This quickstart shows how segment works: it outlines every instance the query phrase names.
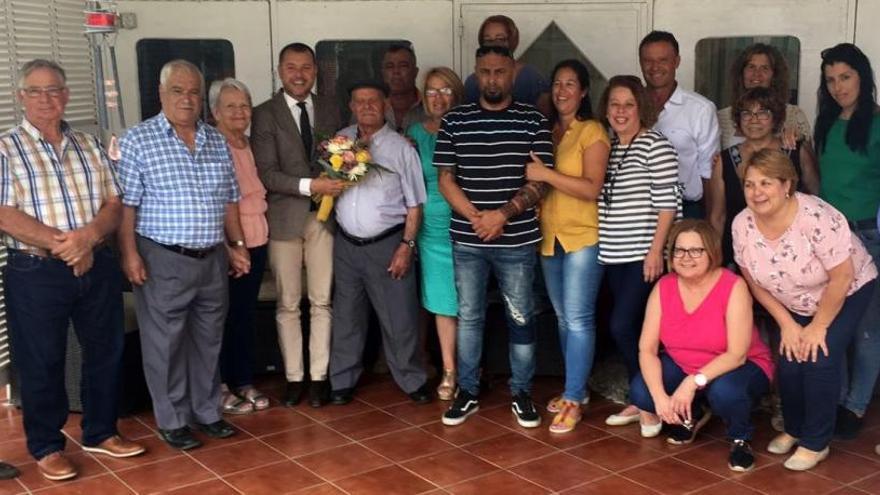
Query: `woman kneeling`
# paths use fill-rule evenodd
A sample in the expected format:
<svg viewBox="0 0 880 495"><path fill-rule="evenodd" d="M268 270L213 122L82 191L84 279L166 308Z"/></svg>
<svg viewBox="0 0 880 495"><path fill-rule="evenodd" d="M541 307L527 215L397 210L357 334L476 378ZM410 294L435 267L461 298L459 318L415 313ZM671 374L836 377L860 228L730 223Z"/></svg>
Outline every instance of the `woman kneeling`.
<svg viewBox="0 0 880 495"><path fill-rule="evenodd" d="M752 319L752 302L746 283L731 271L721 267L721 251L718 236L707 221L700 220L683 220L672 227L667 245L669 273L659 280L649 298L639 346L640 373L631 384L630 399L641 410L642 436L657 436L664 422L670 425L668 443L689 444L712 414L704 407L704 402L725 421L732 445L728 466L735 471L748 471L753 467L754 457L748 444L754 430L750 417L753 403L767 392L773 371L773 364L769 349L760 339ZM658 351L662 342L664 351Z"/></svg>

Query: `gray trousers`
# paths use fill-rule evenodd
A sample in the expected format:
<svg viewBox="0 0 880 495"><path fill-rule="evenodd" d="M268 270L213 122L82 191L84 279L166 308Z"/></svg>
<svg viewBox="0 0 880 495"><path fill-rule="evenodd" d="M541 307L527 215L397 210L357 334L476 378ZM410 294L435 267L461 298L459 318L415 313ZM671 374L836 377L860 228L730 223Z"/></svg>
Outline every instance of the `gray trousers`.
<svg viewBox="0 0 880 495"><path fill-rule="evenodd" d="M147 384L152 397L154 414L159 428L173 429L185 426L193 421L204 424L216 422L221 418L219 410L220 398L219 357L228 303L227 255L222 245L204 259L196 259L172 252L139 235L136 246L146 265L147 279L143 286L134 288L144 370Z"/></svg>
<svg viewBox="0 0 880 495"><path fill-rule="evenodd" d="M417 322L418 308L415 263L401 280L393 280L387 270L394 252L400 245L402 231L383 240L364 246L357 246L347 240L337 231L333 246L334 280L333 316L329 373L332 387L336 390L354 387L363 371L362 358L368 327L368 302L375 309L380 323L385 354L392 376L405 393L412 393L426 382L426 375L418 347L420 341Z"/></svg>

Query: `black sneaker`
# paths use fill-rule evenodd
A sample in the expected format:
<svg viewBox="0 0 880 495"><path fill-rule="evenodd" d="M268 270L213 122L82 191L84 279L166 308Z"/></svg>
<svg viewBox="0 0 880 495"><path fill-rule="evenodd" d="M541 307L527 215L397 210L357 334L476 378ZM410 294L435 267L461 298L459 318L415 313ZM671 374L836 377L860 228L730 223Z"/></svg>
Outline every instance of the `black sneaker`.
<svg viewBox="0 0 880 495"><path fill-rule="evenodd" d="M834 434L838 439L849 440L856 438L862 426L863 420L850 410L842 406L837 406L837 415Z"/></svg>
<svg viewBox="0 0 880 495"><path fill-rule="evenodd" d="M520 392L513 397L511 408L520 426L528 428L533 428L538 427L541 423L541 417L536 408L530 396L525 392Z"/></svg>
<svg viewBox="0 0 880 495"><path fill-rule="evenodd" d="M479 402L477 397L462 389L460 389L452 404L442 417L442 424L449 426L456 426L461 424L466 421L469 416L475 413L479 410Z"/></svg>
<svg viewBox="0 0 880 495"><path fill-rule="evenodd" d="M729 469L739 472L749 472L754 466L754 456L749 444L745 440L737 439L732 442L728 465Z"/></svg>
<svg viewBox="0 0 880 495"><path fill-rule="evenodd" d="M693 442L698 432L711 418L711 412L695 407L692 411L692 421L690 424L674 425L670 425L669 434L667 438L667 442L674 445L680 445L689 444ZM697 416L698 412L701 415Z"/></svg>

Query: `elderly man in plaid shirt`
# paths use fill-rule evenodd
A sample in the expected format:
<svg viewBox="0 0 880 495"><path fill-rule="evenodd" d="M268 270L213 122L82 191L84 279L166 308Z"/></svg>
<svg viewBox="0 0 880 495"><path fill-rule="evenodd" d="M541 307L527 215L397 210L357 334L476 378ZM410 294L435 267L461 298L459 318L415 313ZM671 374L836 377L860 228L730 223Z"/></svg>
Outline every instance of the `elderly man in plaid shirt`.
<svg viewBox="0 0 880 495"><path fill-rule="evenodd" d="M167 62L160 72L161 113L132 128L120 141L121 156L119 170L123 191L123 218L119 236L125 275L134 287L146 380L152 397L154 413L161 437L173 448L190 449L201 445L188 427L191 423L210 436L225 439L236 431L220 417L220 386L218 361L228 301L227 267L237 277L249 272L250 262L239 219L238 202L240 196L231 157L225 139L218 131L199 120L204 92L204 77L193 64L182 60Z"/></svg>
<svg viewBox="0 0 880 495"><path fill-rule="evenodd" d="M119 457L135 456L145 451L143 447L120 437L116 428L118 391L124 337L120 274L117 258L103 242L119 225L121 207L114 171L96 138L73 129L62 119L69 96L64 70L54 62L37 59L23 65L17 95L26 115L20 125L0 135L0 229L9 252L5 274L6 299L12 349L20 380L24 425L29 453L37 460L41 474L52 481L75 477L78 469L64 456L65 438L61 432L69 413L64 377L68 323L71 319L83 350L82 389L83 413L83 450Z"/></svg>

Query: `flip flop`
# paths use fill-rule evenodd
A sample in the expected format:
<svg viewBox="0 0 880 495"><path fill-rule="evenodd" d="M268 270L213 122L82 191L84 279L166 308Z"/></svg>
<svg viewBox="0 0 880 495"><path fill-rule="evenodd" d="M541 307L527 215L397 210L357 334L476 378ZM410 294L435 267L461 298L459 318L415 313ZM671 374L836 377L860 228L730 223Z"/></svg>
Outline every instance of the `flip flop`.
<svg viewBox="0 0 880 495"><path fill-rule="evenodd" d="M270 407L270 401L268 397L264 395L255 388L251 386L238 389L237 393L239 397L251 404L256 411L264 410Z"/></svg>
<svg viewBox="0 0 880 495"><path fill-rule="evenodd" d="M221 403L222 405L222 412L226 414L235 415L240 415L252 413L254 410L254 405L250 402L230 392L224 392L223 398Z"/></svg>

